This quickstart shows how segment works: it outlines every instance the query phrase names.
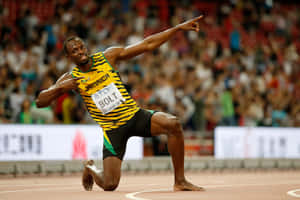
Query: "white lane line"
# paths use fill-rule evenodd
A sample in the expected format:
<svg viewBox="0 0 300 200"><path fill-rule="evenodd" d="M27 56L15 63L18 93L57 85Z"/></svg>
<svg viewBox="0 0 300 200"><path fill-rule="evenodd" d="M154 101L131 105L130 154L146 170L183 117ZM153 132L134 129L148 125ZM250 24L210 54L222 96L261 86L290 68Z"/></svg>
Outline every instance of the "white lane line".
<svg viewBox="0 0 300 200"><path fill-rule="evenodd" d="M19 185L11 184L0 184L0 187L26 187L43 186L71 186L80 185L80 183L74 184L76 183L70 184L47 184L41 183L38 183L34 184L17 184ZM140 184L127 184L123 186L120 187L127 187L136 186L140 186ZM154 186L159 184L148 184L148 186Z"/></svg>
<svg viewBox="0 0 300 200"><path fill-rule="evenodd" d="M77 184L42 184L39 183L35 184L20 184L16 185L10 184L0 184L0 187L13 187L11 186L16 187L20 187L27 186L25 187L40 186L60 186L75 185L79 185Z"/></svg>
<svg viewBox="0 0 300 200"><path fill-rule="evenodd" d="M296 184L300 184L300 182L298 181L293 181L291 182L287 182L271 183L267 184L263 183L257 183L241 184L235 184L219 185L212 185L202 186L205 188L215 188L232 187L239 187L256 186L264 186L281 185L285 185Z"/></svg>
<svg viewBox="0 0 300 200"><path fill-rule="evenodd" d="M58 187L36 188L30 188L24 189L12 190L0 191L0 194L14 193L23 192L40 191L60 190L64 190L65 189L70 190L76 188L81 188L81 185L77 184L60 184L62 186L72 185L74 186L64 187ZM34 184L30 186L59 186L59 184ZM140 184L129 184L121 186L121 188L125 188L130 187L140 186ZM146 186L155 186L159 184L157 184L149 184ZM29 186L27 185L21 185L24 186ZM96 187L98 187L97 185Z"/></svg>
<svg viewBox="0 0 300 200"><path fill-rule="evenodd" d="M294 189L296 190L291 190L287 192L288 195L298 198L300 198L300 194L296 194L296 192L300 192L300 189Z"/></svg>
<svg viewBox="0 0 300 200"><path fill-rule="evenodd" d="M146 190L130 193L128 193L124 196L127 198L134 200L152 200L150 199L149 199L137 197L135 195L142 193L156 192L161 191L172 191L172 189L168 188L170 189L160 189Z"/></svg>
<svg viewBox="0 0 300 200"><path fill-rule="evenodd" d="M75 188L78 188L78 186L74 187L76 186L71 186L69 187L62 187L46 188L33 188L29 189L15 190L4 191L0 191L0 194L14 193L21 192L25 192L40 191L44 191L59 190L71 190Z"/></svg>
<svg viewBox="0 0 300 200"><path fill-rule="evenodd" d="M254 184L256 183L250 184L239 184L233 185L235 184L221 185L207 185L202 187L207 188L216 188L233 187L239 187L256 186L263 186L270 185L268 186L277 185L284 185L297 184L299 183L300 185L299 181L298 181L294 183L288 182L289 183L284 182L280 183L276 183L262 184L264 183L258 184ZM138 197L136 197L136 195L144 193L154 192L165 191L173 191L173 190L169 188L170 189L159 189L145 190L129 193L126 194L125 197L132 200L151 200L153 199L149 199ZM295 194L296 190L292 190L292 196L296 197L300 197L300 195ZM300 189L299 190L300 192Z"/></svg>

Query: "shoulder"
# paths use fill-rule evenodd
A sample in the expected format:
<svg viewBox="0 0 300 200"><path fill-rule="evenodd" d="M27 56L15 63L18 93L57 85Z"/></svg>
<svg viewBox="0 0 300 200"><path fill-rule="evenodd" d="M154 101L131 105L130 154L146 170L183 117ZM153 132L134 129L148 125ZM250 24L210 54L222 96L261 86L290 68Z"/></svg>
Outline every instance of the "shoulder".
<svg viewBox="0 0 300 200"><path fill-rule="evenodd" d="M107 49L103 52L103 54L104 56L107 61L108 62L113 66L115 66L116 63L120 57L121 53L124 51L124 47L111 47Z"/></svg>
<svg viewBox="0 0 300 200"><path fill-rule="evenodd" d="M124 50L124 47L111 47L107 49L103 52L103 54L105 57L105 58L109 60L113 60L113 61L117 59L122 51Z"/></svg>

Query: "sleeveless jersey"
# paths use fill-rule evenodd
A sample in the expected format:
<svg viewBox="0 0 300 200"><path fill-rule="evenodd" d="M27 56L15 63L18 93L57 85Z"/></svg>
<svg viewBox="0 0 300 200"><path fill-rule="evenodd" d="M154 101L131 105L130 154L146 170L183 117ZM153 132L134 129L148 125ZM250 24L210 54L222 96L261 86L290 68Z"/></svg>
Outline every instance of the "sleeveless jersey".
<svg viewBox="0 0 300 200"><path fill-rule="evenodd" d="M102 128L104 132L117 128L129 121L140 108L138 107L136 103L128 93L123 84L117 71L114 70L114 69L106 59L102 52L99 52L92 55L93 64L89 70L83 73L77 66L73 68L72 73L72 77L84 77L84 78L77 80L79 92L84 101L89 112L92 117Z"/></svg>

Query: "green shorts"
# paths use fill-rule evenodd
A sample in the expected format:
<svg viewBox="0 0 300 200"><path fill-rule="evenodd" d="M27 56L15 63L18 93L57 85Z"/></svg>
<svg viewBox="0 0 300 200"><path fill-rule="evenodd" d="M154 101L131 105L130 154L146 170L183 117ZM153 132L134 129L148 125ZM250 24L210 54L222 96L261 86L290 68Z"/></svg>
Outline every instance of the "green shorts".
<svg viewBox="0 0 300 200"><path fill-rule="evenodd" d="M116 129L111 130L106 132L106 134L109 139L111 143L111 146L107 146L104 142L103 147L103 159L110 156L115 156L122 160L124 156L128 139L133 136L148 137L152 137L151 132L151 118L155 111L149 110L140 109L139 111L135 113L134 117L133 117L125 124Z"/></svg>

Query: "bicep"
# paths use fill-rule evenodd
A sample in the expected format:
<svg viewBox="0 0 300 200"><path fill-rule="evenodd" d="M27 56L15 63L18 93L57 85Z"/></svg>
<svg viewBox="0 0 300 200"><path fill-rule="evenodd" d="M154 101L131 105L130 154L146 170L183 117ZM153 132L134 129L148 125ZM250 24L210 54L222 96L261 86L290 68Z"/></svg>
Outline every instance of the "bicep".
<svg viewBox="0 0 300 200"><path fill-rule="evenodd" d="M71 77L72 77L71 73L69 72L64 73L66 74L61 75L55 83L56 84L51 85L48 89L45 90L50 90L55 89L58 84Z"/></svg>
<svg viewBox="0 0 300 200"><path fill-rule="evenodd" d="M120 59L128 59L136 56L145 52L149 50L147 43L148 42L142 41L141 42L131 45L125 48L124 49L120 54Z"/></svg>
<svg viewBox="0 0 300 200"><path fill-rule="evenodd" d="M64 81L65 80L72 78L71 72L67 72L63 74L56 82L56 84Z"/></svg>
<svg viewBox="0 0 300 200"><path fill-rule="evenodd" d="M136 56L149 50L147 43L144 39L143 41L140 42L126 47L114 47L107 49L104 53L106 58L110 60L109 58L111 58L112 62L116 61L117 60L124 60L129 59Z"/></svg>

